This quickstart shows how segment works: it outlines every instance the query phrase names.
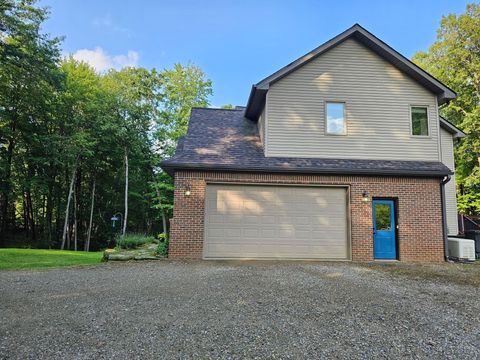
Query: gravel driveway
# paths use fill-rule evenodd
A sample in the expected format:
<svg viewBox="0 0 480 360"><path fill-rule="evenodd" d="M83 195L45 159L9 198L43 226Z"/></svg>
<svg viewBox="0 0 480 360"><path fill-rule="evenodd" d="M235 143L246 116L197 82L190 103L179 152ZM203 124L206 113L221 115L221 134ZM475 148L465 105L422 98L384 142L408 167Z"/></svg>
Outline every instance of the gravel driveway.
<svg viewBox="0 0 480 360"><path fill-rule="evenodd" d="M0 358L36 359L149 358L355 358L480 358L480 288L429 280L420 280L383 272L350 263L249 262L159 262L114 263L78 268L0 273Z"/></svg>

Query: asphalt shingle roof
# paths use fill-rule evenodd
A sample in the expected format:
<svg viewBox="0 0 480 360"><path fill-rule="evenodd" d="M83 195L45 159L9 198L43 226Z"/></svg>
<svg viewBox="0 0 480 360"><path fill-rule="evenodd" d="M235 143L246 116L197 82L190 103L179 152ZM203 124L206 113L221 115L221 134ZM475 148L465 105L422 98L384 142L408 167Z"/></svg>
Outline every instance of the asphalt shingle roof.
<svg viewBox="0 0 480 360"><path fill-rule="evenodd" d="M420 161L360 160L350 159L295 158L287 157L265 157L256 122L244 117L244 110L235 110L200 108L193 108L191 115L187 135L180 141L175 155L162 163L162 168L171 174L178 169L214 170L262 172L285 172L328 174L388 175L411 176L432 176L441 177L452 173L442 162Z"/></svg>

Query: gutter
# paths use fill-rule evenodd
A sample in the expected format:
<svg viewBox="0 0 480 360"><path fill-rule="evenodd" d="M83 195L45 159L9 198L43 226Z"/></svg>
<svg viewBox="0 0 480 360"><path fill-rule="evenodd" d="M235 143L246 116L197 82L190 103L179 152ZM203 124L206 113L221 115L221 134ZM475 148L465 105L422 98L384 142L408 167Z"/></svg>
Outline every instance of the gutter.
<svg viewBox="0 0 480 360"><path fill-rule="evenodd" d="M451 179L451 175L448 175L441 181L440 186L441 203L442 209L442 225L443 229L444 247L444 252L445 260L449 262L448 249L448 234L446 218L446 211L445 190L445 184L447 184Z"/></svg>
<svg viewBox="0 0 480 360"><path fill-rule="evenodd" d="M167 159L160 166L168 173L180 170L215 171L242 172L277 173L307 174L330 175L354 175L377 176L392 176L415 177L437 177L442 178L446 176L451 176L446 172L434 170L430 170L414 171L405 169L403 170L381 169L342 169L326 168L320 169L300 167L290 167L274 166L270 167L260 166L250 166L241 168L228 164L197 164L185 163L169 164Z"/></svg>

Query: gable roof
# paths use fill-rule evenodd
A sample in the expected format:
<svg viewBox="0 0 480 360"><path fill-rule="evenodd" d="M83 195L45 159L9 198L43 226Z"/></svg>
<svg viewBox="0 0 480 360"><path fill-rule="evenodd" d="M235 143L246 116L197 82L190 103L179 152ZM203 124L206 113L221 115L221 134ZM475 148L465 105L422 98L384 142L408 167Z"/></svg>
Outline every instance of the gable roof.
<svg viewBox="0 0 480 360"><path fill-rule="evenodd" d="M439 162L423 161L401 161L305 158L275 157L265 157L256 122L245 117L243 110L235 110L200 108L193 108L191 114L189 125L186 137L180 142L175 155L161 164L162 168L173 176L175 170L185 169L196 170L209 170L247 172L269 172L323 174L348 175L368 175L425 176L442 177L452 173L445 165Z"/></svg>
<svg viewBox="0 0 480 360"><path fill-rule="evenodd" d="M463 131L458 128L453 124L444 118L440 116L440 124L441 128L445 130L451 134L455 138L462 138L467 136Z"/></svg>
<svg viewBox="0 0 480 360"><path fill-rule="evenodd" d="M308 53L270 75L251 87L252 88L245 113L247 118L256 119L263 108L266 93L267 93L269 86L329 50L338 45L347 39L351 38L355 39L370 49L428 89L437 94L439 105L447 102L456 97L456 93L448 87L432 76L368 31L358 24L356 24Z"/></svg>

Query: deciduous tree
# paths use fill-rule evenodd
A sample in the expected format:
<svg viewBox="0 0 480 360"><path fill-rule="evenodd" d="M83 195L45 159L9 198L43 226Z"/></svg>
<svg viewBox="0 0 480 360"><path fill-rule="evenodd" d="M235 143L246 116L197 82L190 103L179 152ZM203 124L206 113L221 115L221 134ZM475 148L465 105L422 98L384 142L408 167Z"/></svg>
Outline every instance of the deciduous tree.
<svg viewBox="0 0 480 360"><path fill-rule="evenodd" d="M413 57L413 61L457 92L458 97L447 105L441 108L441 114L469 135L455 147L456 173L458 188L458 205L461 212L472 214L480 214L480 82L480 4L468 4L465 13L458 15L451 14L443 17L437 32L437 39L427 52L419 52Z"/></svg>

